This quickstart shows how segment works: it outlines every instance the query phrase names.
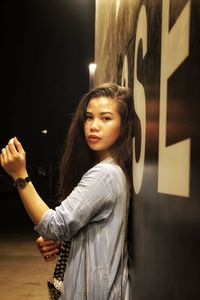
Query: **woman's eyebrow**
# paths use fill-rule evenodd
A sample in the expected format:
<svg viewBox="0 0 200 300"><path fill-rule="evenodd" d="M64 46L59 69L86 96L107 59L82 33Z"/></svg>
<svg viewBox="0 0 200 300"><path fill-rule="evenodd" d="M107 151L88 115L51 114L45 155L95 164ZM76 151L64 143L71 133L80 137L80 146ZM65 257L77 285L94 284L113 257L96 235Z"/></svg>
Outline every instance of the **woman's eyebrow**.
<svg viewBox="0 0 200 300"><path fill-rule="evenodd" d="M102 115L107 114L113 115L113 113L109 111L107 111L99 113Z"/></svg>
<svg viewBox="0 0 200 300"><path fill-rule="evenodd" d="M113 113L109 111L104 111L106 112L100 112L100 115L108 114L113 115ZM86 110L86 114L91 115L94 113L87 111Z"/></svg>

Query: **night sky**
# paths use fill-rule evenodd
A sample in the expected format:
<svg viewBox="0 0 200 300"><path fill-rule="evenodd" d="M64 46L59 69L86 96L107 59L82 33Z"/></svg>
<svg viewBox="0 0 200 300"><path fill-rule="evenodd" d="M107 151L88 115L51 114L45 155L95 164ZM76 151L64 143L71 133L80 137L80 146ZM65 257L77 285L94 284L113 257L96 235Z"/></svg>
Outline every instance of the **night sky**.
<svg viewBox="0 0 200 300"><path fill-rule="evenodd" d="M71 116L81 96L89 89L89 76L88 65L94 60L94 12L95 0L12 0L2 1L1 8L1 78L0 141L1 148L7 143L10 137L17 136L23 144L27 154L27 160L30 165L40 165L47 162L55 162L62 146ZM40 132L45 129L49 130L46 136Z"/></svg>

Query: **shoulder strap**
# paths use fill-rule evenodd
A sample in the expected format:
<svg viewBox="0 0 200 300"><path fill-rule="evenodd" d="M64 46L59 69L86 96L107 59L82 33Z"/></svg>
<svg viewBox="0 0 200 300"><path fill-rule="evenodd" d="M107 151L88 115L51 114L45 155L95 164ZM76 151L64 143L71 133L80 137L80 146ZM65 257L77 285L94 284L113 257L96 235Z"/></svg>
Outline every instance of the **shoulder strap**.
<svg viewBox="0 0 200 300"><path fill-rule="evenodd" d="M83 288L83 292L84 300L87 300L87 257L86 238L87 235L85 233L84 242L84 271L83 269L84 273L83 275L84 277ZM87 234L87 231L86 232Z"/></svg>
<svg viewBox="0 0 200 300"><path fill-rule="evenodd" d="M122 221L122 225L121 236L122 242L121 259L121 291L120 300L123 300L124 296L123 295L123 276L124 258L125 243L126 239L127 226L128 212L128 201L127 188L126 186L126 190L123 203L123 213L122 217L123 217Z"/></svg>

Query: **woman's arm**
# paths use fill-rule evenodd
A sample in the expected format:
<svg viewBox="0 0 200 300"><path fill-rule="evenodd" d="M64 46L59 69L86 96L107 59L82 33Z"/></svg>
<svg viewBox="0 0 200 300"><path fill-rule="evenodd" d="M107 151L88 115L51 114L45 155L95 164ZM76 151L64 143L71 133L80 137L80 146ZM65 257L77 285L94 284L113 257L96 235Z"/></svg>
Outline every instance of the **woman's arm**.
<svg viewBox="0 0 200 300"><path fill-rule="evenodd" d="M121 193L123 189L123 179L125 182L125 177L123 174L121 169L109 163L100 163L86 172L80 181L67 198L62 201L60 205L55 208L55 210L49 210L45 215L39 225L34 228L39 234L47 239L50 239L62 241L66 241L71 239L84 227L90 222L98 222L108 219L115 206L116 201L120 201Z"/></svg>
<svg viewBox="0 0 200 300"><path fill-rule="evenodd" d="M6 172L12 177L15 182L19 178L27 178L28 174L26 167L26 154L21 144L16 137L10 140L6 147L2 149L1 153L0 158L1 165ZM20 196L26 210L33 222L37 225L40 221L43 215L49 208L46 204L40 197L34 187L31 181L23 188L18 189Z"/></svg>

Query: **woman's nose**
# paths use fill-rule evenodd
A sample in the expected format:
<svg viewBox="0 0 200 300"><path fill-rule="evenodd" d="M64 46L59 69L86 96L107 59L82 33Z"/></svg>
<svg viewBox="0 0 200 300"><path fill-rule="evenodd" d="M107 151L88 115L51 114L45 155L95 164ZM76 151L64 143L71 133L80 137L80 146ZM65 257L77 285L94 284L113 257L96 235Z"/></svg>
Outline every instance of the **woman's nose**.
<svg viewBox="0 0 200 300"><path fill-rule="evenodd" d="M94 131L98 131L100 128L99 120L95 119L94 119L91 125L91 130Z"/></svg>

